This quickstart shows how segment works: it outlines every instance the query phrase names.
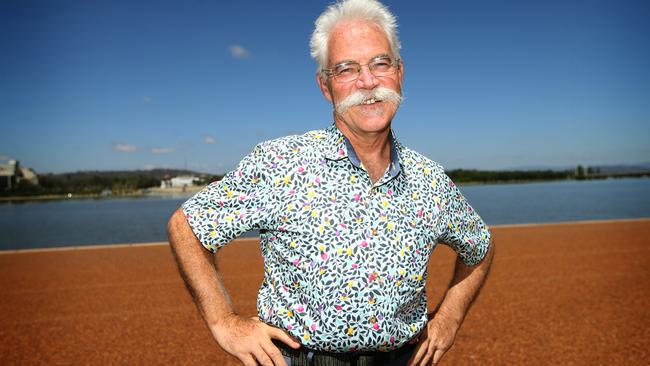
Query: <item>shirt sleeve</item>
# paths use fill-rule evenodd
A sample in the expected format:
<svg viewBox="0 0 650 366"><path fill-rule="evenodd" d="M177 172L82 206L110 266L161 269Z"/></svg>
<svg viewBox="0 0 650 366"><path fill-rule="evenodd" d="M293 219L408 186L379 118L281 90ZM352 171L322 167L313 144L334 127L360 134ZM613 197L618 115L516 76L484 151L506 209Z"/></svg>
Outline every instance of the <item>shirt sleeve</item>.
<svg viewBox="0 0 650 366"><path fill-rule="evenodd" d="M438 241L451 247L463 261L466 265L471 266L481 262L488 250L490 243L491 234L489 228L461 193L457 187L447 175L443 174L444 177L442 182L445 186L445 203L443 211L443 219L441 223L444 227Z"/></svg>
<svg viewBox="0 0 650 366"><path fill-rule="evenodd" d="M262 150L259 145L241 161L236 169L230 172L220 181L212 183L192 197L182 205L182 209L188 222L197 238L206 249L215 252L234 239L247 231L263 228L269 215L267 178L264 174L264 164Z"/></svg>

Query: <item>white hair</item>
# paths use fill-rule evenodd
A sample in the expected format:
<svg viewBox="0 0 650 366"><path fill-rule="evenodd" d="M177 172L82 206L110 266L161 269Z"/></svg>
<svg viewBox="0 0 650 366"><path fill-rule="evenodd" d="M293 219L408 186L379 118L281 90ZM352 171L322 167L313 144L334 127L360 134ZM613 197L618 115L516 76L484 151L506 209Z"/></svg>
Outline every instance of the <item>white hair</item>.
<svg viewBox="0 0 650 366"><path fill-rule="evenodd" d="M318 65L318 72L327 67L328 61L328 43L330 34L333 28L342 21L359 20L371 22L379 26L385 33L388 39L391 50L395 58L399 58L399 50L401 47L397 32L397 24L396 17L389 11L387 7L376 0L342 0L331 5L319 16L315 22L315 28L310 41L311 56L315 59ZM327 75L321 72L322 77Z"/></svg>

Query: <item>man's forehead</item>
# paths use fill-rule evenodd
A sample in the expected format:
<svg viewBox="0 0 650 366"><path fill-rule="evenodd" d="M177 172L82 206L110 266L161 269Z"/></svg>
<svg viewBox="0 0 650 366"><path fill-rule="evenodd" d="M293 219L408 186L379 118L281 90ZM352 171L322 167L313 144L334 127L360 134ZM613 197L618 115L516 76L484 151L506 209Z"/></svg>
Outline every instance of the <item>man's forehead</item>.
<svg viewBox="0 0 650 366"><path fill-rule="evenodd" d="M381 55L387 55L392 56L388 37L380 26L372 22L358 20L353 21L348 21L337 24L331 31L328 46L328 59L331 64L339 63L345 61L360 61L364 62L371 58Z"/></svg>

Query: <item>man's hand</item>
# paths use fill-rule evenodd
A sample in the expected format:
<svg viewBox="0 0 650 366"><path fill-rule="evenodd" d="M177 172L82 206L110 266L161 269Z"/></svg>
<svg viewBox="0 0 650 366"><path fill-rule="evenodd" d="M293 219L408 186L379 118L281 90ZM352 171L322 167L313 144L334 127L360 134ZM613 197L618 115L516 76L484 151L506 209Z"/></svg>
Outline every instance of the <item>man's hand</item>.
<svg viewBox="0 0 650 366"><path fill-rule="evenodd" d="M459 328L459 324L446 318L442 314L437 314L433 319L429 320L426 327L419 337L418 344L412 356L407 365L412 366L437 365L444 354L453 344L457 332Z"/></svg>
<svg viewBox="0 0 650 366"><path fill-rule="evenodd" d="M260 321L256 318L242 318L236 314L226 290L215 266L213 254L203 248L188 223L182 210L178 209L171 217L168 226L170 245L178 266L179 271L204 320L218 344L227 352L238 358L245 365L286 366L284 359L277 347L272 343L272 339L277 339L297 349L301 345L294 340L286 333L278 328L272 327Z"/></svg>
<svg viewBox="0 0 650 366"><path fill-rule="evenodd" d="M426 327L420 335L417 347L407 365L412 366L436 365L445 353L453 344L456 334L462 323L466 314L485 281L495 252L494 243L490 242L489 249L481 262L473 266L465 265L461 259L457 258L453 277L444 297L435 314L428 322Z"/></svg>
<svg viewBox="0 0 650 366"><path fill-rule="evenodd" d="M221 320L219 327L210 327L214 337L217 342L225 351L239 359L246 366L253 366L257 365L270 366L287 366L282 354L278 348L272 343L272 339L276 339L283 342L296 350L301 345L284 331L261 322L257 317L249 318L245 318L235 314L230 314Z"/></svg>

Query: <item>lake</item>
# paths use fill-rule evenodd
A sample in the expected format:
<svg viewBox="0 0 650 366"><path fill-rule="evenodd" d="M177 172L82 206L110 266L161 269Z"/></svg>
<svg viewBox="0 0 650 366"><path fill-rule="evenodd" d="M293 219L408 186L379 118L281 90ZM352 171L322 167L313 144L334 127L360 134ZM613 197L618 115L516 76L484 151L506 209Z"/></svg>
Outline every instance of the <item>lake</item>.
<svg viewBox="0 0 650 366"><path fill-rule="evenodd" d="M143 198L124 198L21 202L0 204L0 250L120 243L133 243L166 241L166 223L169 217L188 197L147 197ZM460 186L461 191L489 225L613 219L650 217L650 178L630 178L592 181L569 181L537 183Z"/></svg>

